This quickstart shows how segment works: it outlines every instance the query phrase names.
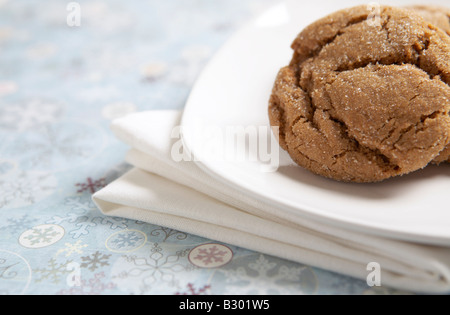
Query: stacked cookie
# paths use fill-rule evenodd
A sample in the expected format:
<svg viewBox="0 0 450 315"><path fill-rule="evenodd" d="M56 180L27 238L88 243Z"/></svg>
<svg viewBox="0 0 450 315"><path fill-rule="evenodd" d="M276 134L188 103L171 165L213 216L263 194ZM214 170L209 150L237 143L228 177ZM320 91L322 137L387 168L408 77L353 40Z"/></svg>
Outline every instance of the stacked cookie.
<svg viewBox="0 0 450 315"><path fill-rule="evenodd" d="M374 21L366 5L337 12L314 23L300 33L292 46L294 54L290 65L280 70L275 83L269 106L269 114L271 125L279 128L279 143L290 155L297 164L319 175L345 182L376 182L417 171L432 163L450 162L450 36L449 14L442 10L420 7L409 9L381 7L379 16Z"/></svg>

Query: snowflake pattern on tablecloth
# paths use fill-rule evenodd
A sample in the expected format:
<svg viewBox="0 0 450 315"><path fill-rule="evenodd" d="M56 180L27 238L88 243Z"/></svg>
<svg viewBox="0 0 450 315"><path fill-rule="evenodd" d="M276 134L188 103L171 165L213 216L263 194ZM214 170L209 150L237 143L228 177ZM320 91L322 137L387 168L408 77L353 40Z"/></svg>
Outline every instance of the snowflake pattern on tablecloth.
<svg viewBox="0 0 450 315"><path fill-rule="evenodd" d="M88 211L85 206L89 207L89 203L84 204L79 202L75 204L76 212L70 212L63 216L54 216L45 223L65 225L64 224L69 225L68 230L68 234L74 239L78 239L89 234L91 229L98 226L105 226L112 230L122 230L127 228L129 221L123 218L102 216L98 211Z"/></svg>
<svg viewBox="0 0 450 315"><path fill-rule="evenodd" d="M47 169L53 171L59 171L71 168L95 156L103 148L103 132L97 127L89 124L77 122L68 122L41 126L20 134L16 139L9 150L14 156L21 155L25 166L34 169Z"/></svg>
<svg viewBox="0 0 450 315"><path fill-rule="evenodd" d="M98 208L97 208L92 200L91 196L87 195L83 195L81 196L73 196L65 198L64 202L64 206L70 208L70 213L71 213L77 216L80 215L84 215L90 212L94 211L98 211Z"/></svg>
<svg viewBox="0 0 450 315"><path fill-rule="evenodd" d="M42 283L48 281L54 284L58 284L66 280L66 276L70 274L72 270L70 267L72 263L72 260L68 260L64 262L57 262L56 258L51 258L48 262L47 266L43 268L37 268L32 271L38 276L34 279L38 283Z"/></svg>
<svg viewBox="0 0 450 315"><path fill-rule="evenodd" d="M53 123L57 121L62 117L63 111L63 106L57 102L43 99L32 99L15 104L5 104L0 106L0 127L7 130L21 132L31 129L35 127Z"/></svg>
<svg viewBox="0 0 450 315"><path fill-rule="evenodd" d="M154 243L150 249L150 253L147 257L134 255L130 256L123 256L116 262L112 268L112 277L113 281L120 289L137 294L147 294L156 293L160 290L171 288L172 293L176 289L180 289L180 280L177 276L178 273L191 271L192 269L186 258L189 249L183 250L173 253L162 248L158 243Z"/></svg>
<svg viewBox="0 0 450 315"><path fill-rule="evenodd" d="M65 243L65 247L58 250L56 254L56 256L61 255L59 254L64 254L66 258L77 254L83 254L84 247L85 248L89 246L86 244L82 244L82 242L83 241L79 240L78 241L72 244L73 243Z"/></svg>
<svg viewBox="0 0 450 315"><path fill-rule="evenodd" d="M317 287L317 279L312 269L306 266L301 265L285 261L281 259L260 254L241 257L235 260L223 268L217 270L211 283L213 288L215 289L214 294L266 295L279 294L310 294L314 293Z"/></svg>
<svg viewBox="0 0 450 315"><path fill-rule="evenodd" d="M112 235L107 239L106 246L109 250L113 252L122 253L131 252L137 250L143 246L144 246L147 241L147 235L141 231L137 230L126 230L124 231L120 231Z"/></svg>
<svg viewBox="0 0 450 315"><path fill-rule="evenodd" d="M53 175L45 172L29 171L18 171L20 170L10 173L4 176L0 176L0 210L3 208L9 208L9 209L22 207L32 205L53 194L57 186L57 180Z"/></svg>
<svg viewBox="0 0 450 315"><path fill-rule="evenodd" d="M89 280L82 279L80 284L68 289L64 289L57 292L57 295L100 295L106 291L115 289L115 284L111 282L104 282L106 277L104 271L99 273L95 274L93 278L87 279Z"/></svg>
<svg viewBox="0 0 450 315"><path fill-rule="evenodd" d="M82 262L80 266L83 268L87 268L91 271L95 271L100 268L105 266L109 266L109 258L113 255L109 255L96 251L96 252L89 256L87 256L81 257Z"/></svg>
<svg viewBox="0 0 450 315"><path fill-rule="evenodd" d="M101 178L97 180L93 180L92 178L88 177L84 183L78 183L74 185L78 188L77 192L80 193L87 192L93 194L98 190L105 187L106 185L106 180L105 178Z"/></svg>
<svg viewBox="0 0 450 315"><path fill-rule="evenodd" d="M4 230L8 231L12 233L16 233L20 231L23 231L23 229L27 229L33 226L38 220L37 218L31 217L29 214L25 214L19 217L15 217L7 218L6 221L3 226L0 226L0 230Z"/></svg>
<svg viewBox="0 0 450 315"><path fill-rule="evenodd" d="M175 295L193 295L191 296L200 295L206 295L208 294L211 287L210 285L203 285L202 287L198 288L193 284L188 282L186 290L182 292L176 292Z"/></svg>
<svg viewBox="0 0 450 315"><path fill-rule="evenodd" d="M19 240L19 244L27 248L41 248L50 246L62 239L65 234L64 230L61 226L55 225L48 224L36 226L31 229L24 232L20 235Z"/></svg>
<svg viewBox="0 0 450 315"><path fill-rule="evenodd" d="M230 262L232 260L233 254L232 250L228 247L224 245L218 244L203 244L192 249L189 254L189 259L192 264L198 267L207 268L215 268L223 266Z"/></svg>

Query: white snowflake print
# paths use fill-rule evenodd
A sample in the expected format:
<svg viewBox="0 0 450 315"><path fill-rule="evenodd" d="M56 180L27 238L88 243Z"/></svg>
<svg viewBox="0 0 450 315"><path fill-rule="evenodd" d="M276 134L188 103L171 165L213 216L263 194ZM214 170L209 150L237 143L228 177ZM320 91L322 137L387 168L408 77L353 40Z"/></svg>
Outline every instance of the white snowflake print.
<svg viewBox="0 0 450 315"><path fill-rule="evenodd" d="M89 246L86 244L82 244L81 242L83 241L79 240L77 242L73 244L71 243L65 243L65 248L63 248L59 249L55 256L57 257L59 255L63 253L65 254L65 257L69 257L73 255L74 254L83 254L83 249Z"/></svg>
<svg viewBox="0 0 450 315"><path fill-rule="evenodd" d="M54 244L63 238L65 232L62 227L57 225L46 224L44 225L40 225L33 228L22 233L19 239L19 243L23 246L27 248L41 248L49 246Z"/></svg>
<svg viewBox="0 0 450 315"><path fill-rule="evenodd" d="M233 256L233 252L229 247L219 244L203 244L192 249L189 254L189 261L194 265L198 267L205 268L217 268L225 265L231 261Z"/></svg>
<svg viewBox="0 0 450 315"><path fill-rule="evenodd" d="M193 269L186 260L187 250L182 250L175 253L168 252L162 248L159 244L155 243L151 249L150 255L146 257L136 256L122 256L112 267L111 273L113 281L117 286L122 291L134 294L149 294L161 292L173 292L181 289L179 281L178 273L191 270Z"/></svg>
<svg viewBox="0 0 450 315"><path fill-rule="evenodd" d="M317 289L317 279L311 268L298 264L286 261L281 259L263 255L251 255L234 259L234 262L217 271L212 281L212 286L215 290L215 294L263 295L278 294L311 294Z"/></svg>
<svg viewBox="0 0 450 315"><path fill-rule="evenodd" d="M102 149L104 142L104 134L97 126L81 123L68 122L64 124L58 123L37 128L32 131L23 134L17 138L14 144L10 144L9 154L20 154L23 160L26 161L26 166L31 168L48 169L55 171L65 170L69 167L73 167L78 163L84 162L93 157Z"/></svg>
<svg viewBox="0 0 450 315"><path fill-rule="evenodd" d="M34 171L16 171L8 173L8 176L0 176L0 209L12 209L32 205L48 197L53 194L57 186L57 180L52 174Z"/></svg>
<svg viewBox="0 0 450 315"><path fill-rule="evenodd" d="M16 104L5 104L0 107L0 128L12 131L21 132L31 129L35 127L53 123L59 120L62 116L64 107L59 103L50 100L40 99L32 99Z"/></svg>

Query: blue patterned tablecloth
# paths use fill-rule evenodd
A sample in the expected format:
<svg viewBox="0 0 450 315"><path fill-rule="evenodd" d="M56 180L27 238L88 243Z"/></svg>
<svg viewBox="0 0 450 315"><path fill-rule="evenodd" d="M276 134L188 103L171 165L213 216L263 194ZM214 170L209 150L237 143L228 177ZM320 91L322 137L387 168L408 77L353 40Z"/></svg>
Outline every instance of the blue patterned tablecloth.
<svg viewBox="0 0 450 315"><path fill-rule="evenodd" d="M253 0L79 1L81 26L69 27L67 18L72 12L66 1L0 0L0 294L317 294L332 294L395 293L387 289L370 289L365 282L158 226L130 220L103 216L91 201L92 194L126 172L130 167L123 162L127 147L114 138L109 129L110 120L132 112L154 109L182 109L194 81L204 65L233 32L249 19L278 1L272 0Z"/></svg>

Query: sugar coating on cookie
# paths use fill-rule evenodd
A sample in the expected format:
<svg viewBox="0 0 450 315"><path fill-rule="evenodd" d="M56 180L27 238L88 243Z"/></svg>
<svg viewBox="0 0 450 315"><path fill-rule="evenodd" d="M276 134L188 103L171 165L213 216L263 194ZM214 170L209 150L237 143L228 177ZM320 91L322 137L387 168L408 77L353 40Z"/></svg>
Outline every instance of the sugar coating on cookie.
<svg viewBox="0 0 450 315"><path fill-rule="evenodd" d="M432 6L420 5L415 6L411 6L406 8L412 10L421 16L428 22L437 27L442 29L444 31L450 36L450 9L442 7Z"/></svg>
<svg viewBox="0 0 450 315"><path fill-rule="evenodd" d="M280 127L279 141L282 148L286 150L297 164L319 175L345 182L377 182L396 176L407 174L425 167L442 153L450 142L450 37L446 34L409 10L382 6L379 24L370 23L370 13L365 5L337 12L314 23L302 31L292 45L294 54L290 65L280 70L275 82L269 105L270 125Z"/></svg>
<svg viewBox="0 0 450 315"><path fill-rule="evenodd" d="M427 6L422 5L418 6L412 6L407 8L414 11L420 15L428 22L444 31L450 36L450 9L442 7L434 6ZM450 145L432 162L435 164L439 164L445 162L450 163Z"/></svg>

